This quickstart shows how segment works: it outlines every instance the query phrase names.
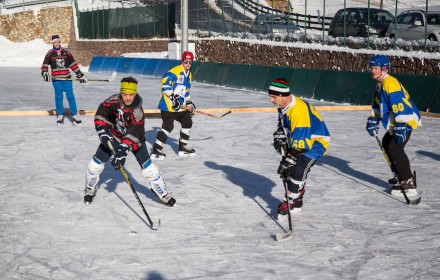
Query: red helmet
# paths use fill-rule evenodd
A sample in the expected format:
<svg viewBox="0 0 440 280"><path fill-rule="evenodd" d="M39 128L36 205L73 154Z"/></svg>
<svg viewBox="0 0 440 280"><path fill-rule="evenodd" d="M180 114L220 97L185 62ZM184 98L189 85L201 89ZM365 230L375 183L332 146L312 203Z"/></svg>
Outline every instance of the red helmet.
<svg viewBox="0 0 440 280"><path fill-rule="evenodd" d="M183 51L182 57L182 61L187 60L194 61L194 55L193 53L189 51L185 51L184 53Z"/></svg>

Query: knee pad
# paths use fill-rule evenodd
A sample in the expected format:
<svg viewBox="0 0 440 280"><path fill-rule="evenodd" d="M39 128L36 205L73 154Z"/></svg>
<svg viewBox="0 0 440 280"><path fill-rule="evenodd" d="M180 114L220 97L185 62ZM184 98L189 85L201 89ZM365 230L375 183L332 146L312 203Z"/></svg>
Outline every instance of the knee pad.
<svg viewBox="0 0 440 280"><path fill-rule="evenodd" d="M88 167L86 173L86 187L92 188L96 186L99 180L100 175L104 169L104 164L99 162L94 158L92 158L88 164Z"/></svg>
<svg viewBox="0 0 440 280"><path fill-rule="evenodd" d="M163 197L167 194L167 190L164 182L161 176L157 167L154 163L149 160L143 166L142 172L144 177L148 180L151 186L151 190L159 197Z"/></svg>
<svg viewBox="0 0 440 280"><path fill-rule="evenodd" d="M150 181L151 180L155 179L156 177L160 176L159 171L156 165L150 160L149 160L141 167L143 167L142 172L144 177Z"/></svg>

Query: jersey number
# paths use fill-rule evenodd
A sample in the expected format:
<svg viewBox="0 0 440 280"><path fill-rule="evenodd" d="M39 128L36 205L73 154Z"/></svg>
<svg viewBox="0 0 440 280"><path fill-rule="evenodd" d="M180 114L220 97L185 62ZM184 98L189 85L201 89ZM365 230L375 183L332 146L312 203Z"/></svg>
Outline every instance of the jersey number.
<svg viewBox="0 0 440 280"><path fill-rule="evenodd" d="M392 105L393 114L394 113L398 113L400 111L404 111L404 105L402 103L398 103L396 106L396 104Z"/></svg>
<svg viewBox="0 0 440 280"><path fill-rule="evenodd" d="M292 147L298 149L305 149L305 144L304 140L294 140L293 143Z"/></svg>

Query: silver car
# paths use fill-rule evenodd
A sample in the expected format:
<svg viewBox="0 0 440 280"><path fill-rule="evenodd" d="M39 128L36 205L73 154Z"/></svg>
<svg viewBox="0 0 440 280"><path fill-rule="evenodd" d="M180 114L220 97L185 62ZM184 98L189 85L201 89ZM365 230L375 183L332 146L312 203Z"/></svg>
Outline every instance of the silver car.
<svg viewBox="0 0 440 280"><path fill-rule="evenodd" d="M281 14L260 14L256 16L253 22L250 30L252 33L271 34L296 34L300 33L300 29L290 18L285 15Z"/></svg>
<svg viewBox="0 0 440 280"><path fill-rule="evenodd" d="M406 11L398 15L395 22L389 25L386 36L390 38L398 38L406 40L416 40L425 39L425 26L426 28L426 39L433 41L440 41L440 11L432 12L428 12L426 16L425 11L419 10L412 10Z"/></svg>

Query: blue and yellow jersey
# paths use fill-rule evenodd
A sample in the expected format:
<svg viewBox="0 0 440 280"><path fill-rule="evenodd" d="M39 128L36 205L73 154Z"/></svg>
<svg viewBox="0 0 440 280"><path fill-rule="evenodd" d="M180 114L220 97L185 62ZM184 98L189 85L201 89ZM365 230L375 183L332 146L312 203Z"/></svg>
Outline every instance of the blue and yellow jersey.
<svg viewBox="0 0 440 280"><path fill-rule="evenodd" d="M383 125L386 130L392 131L395 123L406 123L411 130L416 129L421 125L421 117L418 109L410 98L409 93L397 79L389 75L387 75L382 82L377 84L372 106L371 116L375 116L376 118L380 119Z"/></svg>
<svg viewBox="0 0 440 280"><path fill-rule="evenodd" d="M161 94L158 106L158 110L159 109L163 111L175 112L172 107L172 102L168 96L174 94L179 96L179 100L182 106L177 112L186 111L184 104L191 99L189 90L190 90L192 79L192 75L190 71L186 75L182 64L174 67L164 74L162 78L161 90Z"/></svg>
<svg viewBox="0 0 440 280"><path fill-rule="evenodd" d="M330 140L330 134L322 118L312 105L295 96L292 96L292 102L286 107L282 109L278 109L279 117L279 121L278 126L283 127L288 138L289 148L295 148L304 151L304 155L312 159L316 160L322 157L326 154Z"/></svg>

